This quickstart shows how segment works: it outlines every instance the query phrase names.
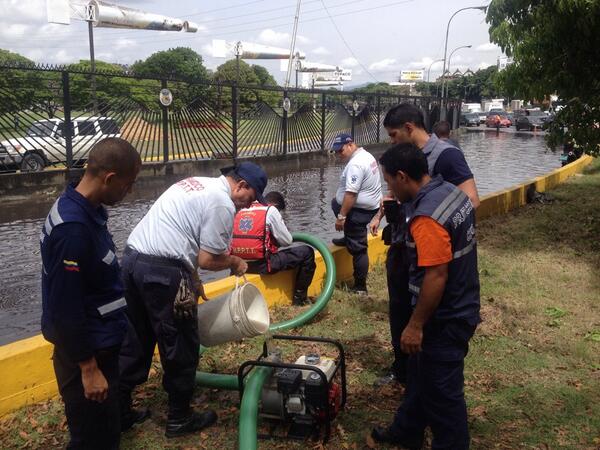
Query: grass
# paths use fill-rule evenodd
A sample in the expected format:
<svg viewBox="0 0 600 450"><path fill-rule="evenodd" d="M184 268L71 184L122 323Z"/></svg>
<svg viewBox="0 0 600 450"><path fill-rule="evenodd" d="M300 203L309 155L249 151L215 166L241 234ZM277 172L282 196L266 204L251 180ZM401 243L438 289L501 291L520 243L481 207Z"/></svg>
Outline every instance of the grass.
<svg viewBox="0 0 600 450"><path fill-rule="evenodd" d="M549 204L533 204L509 214L484 221L478 225L483 322L474 337L466 363L466 392L473 449L597 449L600 445L600 253L600 164L595 162L585 175L576 177L551 193L555 200ZM373 446L365 437L373 425L389 421L400 400L401 390L397 388L374 389L371 384L390 362L391 350L387 320L387 299L384 268L378 266L369 276L370 297L361 299L339 288L329 306L314 322L294 332L299 334L331 337L343 341L347 352L349 401L346 409L334 423L334 435L327 449L358 449ZM151 420L123 436L122 449L196 448L217 449L237 448L238 399L236 393L199 389L195 402L197 408L215 408L219 414L219 425L187 438L167 440L163 437L166 409L166 397L160 386L159 367L155 366L150 380L138 394L136 401L151 408L154 414ZM0 448L49 448L66 443L67 435L60 402L54 400L22 409L0 421ZM240 362L254 358L260 353L261 339L211 349L202 359L201 369L233 374ZM266 449L304 449L307 444L288 441L261 441L260 447ZM286 359L291 360L306 349L282 344ZM274 311L275 320L291 316L296 309L286 307ZM310 448L322 448L311 442Z"/></svg>

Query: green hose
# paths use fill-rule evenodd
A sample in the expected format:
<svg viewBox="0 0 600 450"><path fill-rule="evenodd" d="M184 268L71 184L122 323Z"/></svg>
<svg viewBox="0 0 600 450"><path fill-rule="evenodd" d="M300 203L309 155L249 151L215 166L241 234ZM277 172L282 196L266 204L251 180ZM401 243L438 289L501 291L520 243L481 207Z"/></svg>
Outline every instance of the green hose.
<svg viewBox="0 0 600 450"><path fill-rule="evenodd" d="M327 304L333 294L335 288L336 274L336 270L334 258L329 249L320 239L304 233L293 233L293 238L294 242L302 242L312 246L322 255L326 268L325 284L321 293L312 307L294 318L280 323L272 324L269 328L269 332L278 332L287 330L301 326L313 319Z"/></svg>
<svg viewBox="0 0 600 450"><path fill-rule="evenodd" d="M269 327L269 332L279 332L302 326L314 318L328 303L332 296L335 289L336 273L335 261L329 249L320 239L304 233L292 233L294 242L301 242L311 245L322 255L326 268L325 283L321 293L312 307L290 320L274 324ZM256 367L247 377L240 410L239 429L239 450L255 450L257 446L257 426L258 404L264 383L270 373L270 369L263 367ZM230 390L238 390L238 379L236 375L215 374L197 371L196 376L196 383L206 387Z"/></svg>
<svg viewBox="0 0 600 450"><path fill-rule="evenodd" d="M240 408L240 412L238 436L238 448L241 450L256 450L258 445L257 431L258 409L259 401L261 396L263 385L271 373L273 368L263 367L255 367L248 376L244 391Z"/></svg>

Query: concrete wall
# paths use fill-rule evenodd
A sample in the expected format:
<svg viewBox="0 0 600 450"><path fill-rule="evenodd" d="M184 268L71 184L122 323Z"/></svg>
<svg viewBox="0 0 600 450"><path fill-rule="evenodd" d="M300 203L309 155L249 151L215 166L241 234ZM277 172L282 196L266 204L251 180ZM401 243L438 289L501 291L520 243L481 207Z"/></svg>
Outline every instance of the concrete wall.
<svg viewBox="0 0 600 450"><path fill-rule="evenodd" d="M57 388L51 361L52 346L39 335L0 347L0 416L25 405L45 400L57 394ZM485 196L477 213L479 219L505 213L510 210L526 204L527 190L533 188L541 192L556 186L591 163L593 158L586 156L577 161L549 174L500 192ZM271 305L289 304L291 300L293 275L290 271L271 276L248 275L248 280L257 286ZM346 249L334 246L333 253L336 264L338 282L352 278L352 260ZM233 288L234 276L206 284L206 292L209 298L228 292ZM385 258L386 248L379 236L370 238L369 247L370 260L372 265L379 263ZM308 294L317 295L324 279L325 269L323 261L320 255L317 259L317 268L314 280Z"/></svg>

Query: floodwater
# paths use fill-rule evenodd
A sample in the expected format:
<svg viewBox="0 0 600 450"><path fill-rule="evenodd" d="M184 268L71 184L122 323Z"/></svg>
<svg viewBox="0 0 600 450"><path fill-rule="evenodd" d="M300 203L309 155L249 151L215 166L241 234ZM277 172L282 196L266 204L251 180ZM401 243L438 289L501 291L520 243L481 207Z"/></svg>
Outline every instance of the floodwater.
<svg viewBox="0 0 600 450"><path fill-rule="evenodd" d="M39 234L47 213L53 202L53 197L44 199L29 199L16 206L0 208L0 280L0 345L40 333L41 310ZM560 166L559 155L546 149L541 133L515 133L511 130L504 130L497 135L495 131L468 131L457 139L475 176L480 195L491 193L546 173ZM330 209L330 202L335 193L342 166L331 154L329 159L310 158L301 164L294 162L270 163L268 169L270 177L267 190L280 190L284 195L288 205L283 217L291 231L308 232L328 241L337 234L334 229L334 219ZM177 179L161 179L143 183L125 202L110 210L109 226L118 249L123 250L128 234L162 192ZM204 279L215 278L215 274L205 274Z"/></svg>

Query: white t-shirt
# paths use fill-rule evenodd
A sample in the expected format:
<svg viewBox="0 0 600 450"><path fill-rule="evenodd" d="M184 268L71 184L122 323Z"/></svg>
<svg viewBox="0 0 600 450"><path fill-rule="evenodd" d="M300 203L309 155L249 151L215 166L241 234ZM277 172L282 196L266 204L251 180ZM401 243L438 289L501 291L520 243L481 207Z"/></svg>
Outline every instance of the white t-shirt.
<svg viewBox="0 0 600 450"><path fill-rule="evenodd" d="M134 229L128 238L127 245L144 254L182 260L191 271L198 268L197 257L200 249L216 255L228 253L233 230L233 223L236 209L231 197L231 189L226 178L222 176L218 178L193 177L182 180L172 186L161 195Z"/></svg>
<svg viewBox="0 0 600 450"><path fill-rule="evenodd" d="M379 209L382 196L381 182L378 164L375 158L368 152L361 147L356 150L342 172L340 179L340 184L336 194L336 201L341 205L343 202L345 192L352 192L358 194L354 207L369 210Z"/></svg>
<svg viewBox="0 0 600 450"><path fill-rule="evenodd" d="M271 206L267 211L266 220L266 224L269 230L279 246L280 247L286 247L292 245L293 239L279 211L275 206Z"/></svg>

